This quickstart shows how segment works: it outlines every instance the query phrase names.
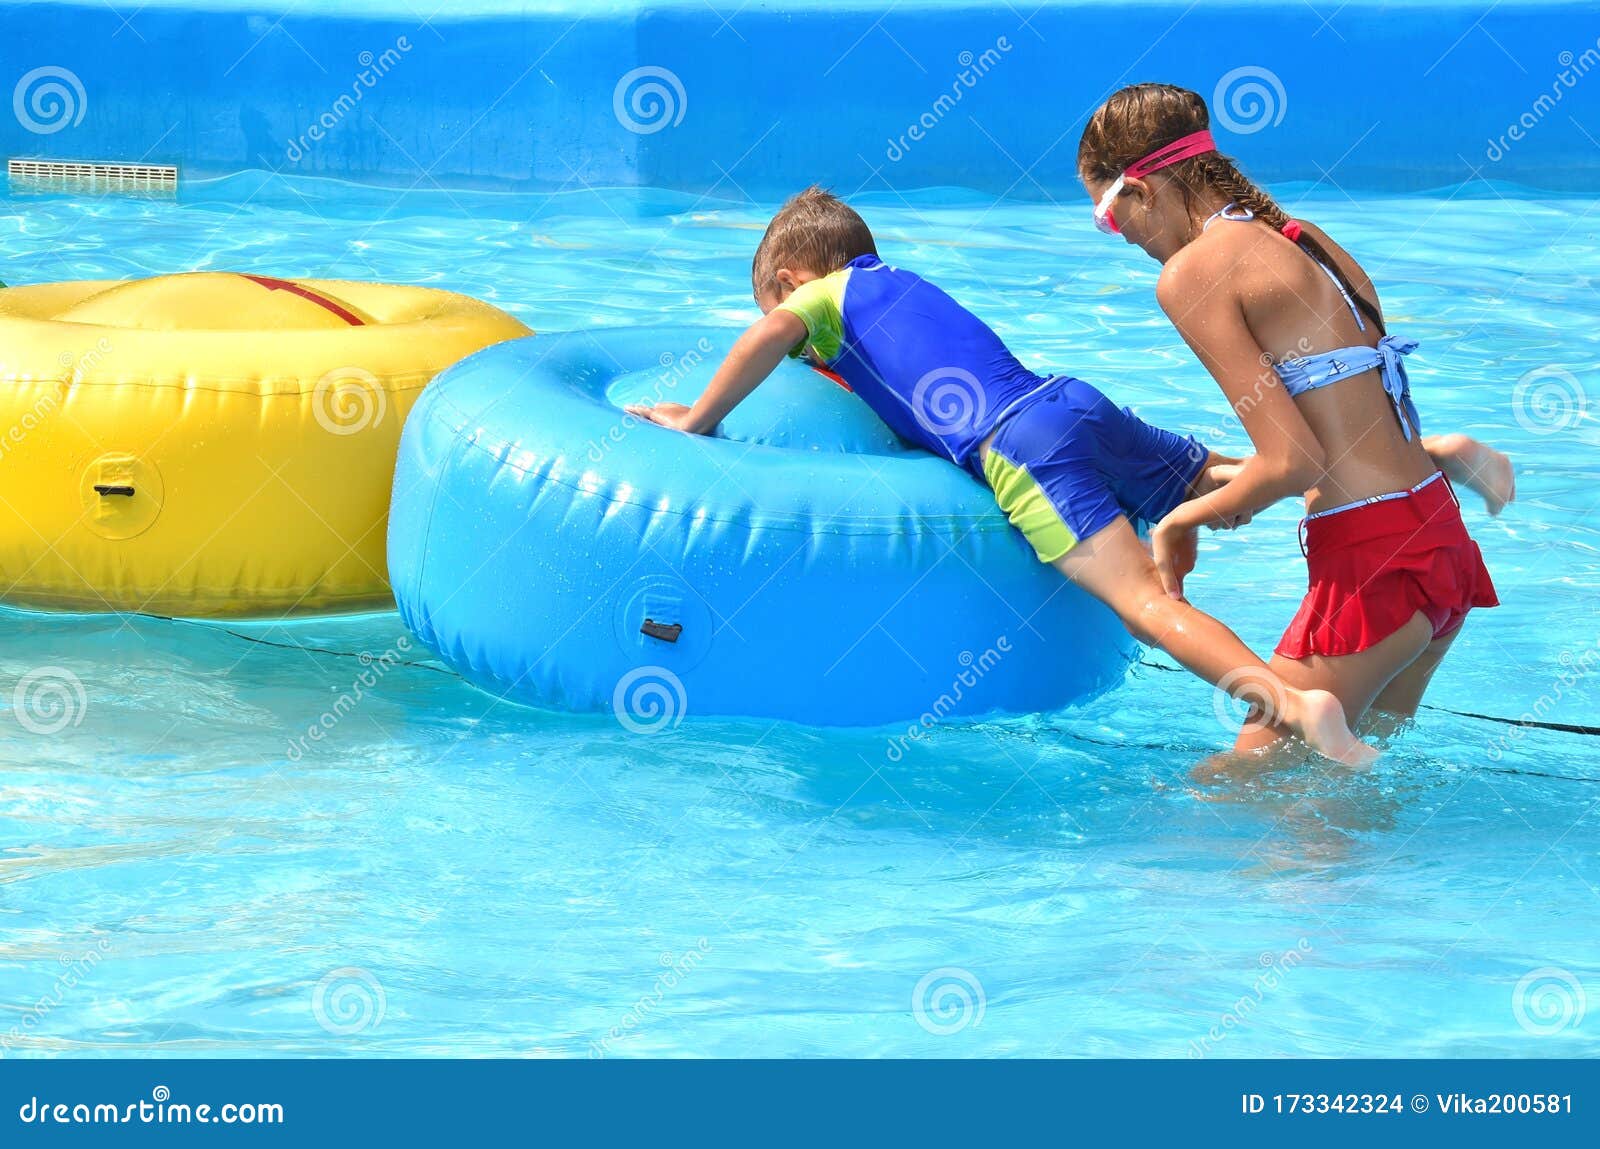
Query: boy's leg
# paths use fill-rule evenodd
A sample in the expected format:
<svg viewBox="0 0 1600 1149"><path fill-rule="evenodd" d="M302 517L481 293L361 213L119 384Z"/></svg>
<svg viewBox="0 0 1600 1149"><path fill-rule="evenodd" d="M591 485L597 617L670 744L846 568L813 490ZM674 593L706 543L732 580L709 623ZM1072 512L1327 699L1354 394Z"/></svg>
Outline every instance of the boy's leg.
<svg viewBox="0 0 1600 1149"><path fill-rule="evenodd" d="M1165 651L1192 672L1249 705L1264 707L1325 756L1354 764L1371 760L1373 750L1353 738L1338 700L1325 690L1299 690L1255 656L1229 628L1190 604L1167 596L1148 553L1125 517L1118 519L1073 547L1052 563L1062 574L1112 607L1134 638Z"/></svg>
<svg viewBox="0 0 1600 1149"><path fill-rule="evenodd" d="M1354 764L1370 761L1376 752L1353 737L1336 698L1323 690L1303 691L1287 686L1224 625L1187 603L1167 596L1152 559L1129 522L1130 509L1157 519L1183 498L1210 455L1197 442L1146 424L1079 380L1012 416L983 448L983 472L1002 510L1033 546L1037 556L1110 606L1135 638L1164 649L1191 671L1246 703L1260 703L1323 755Z"/></svg>
<svg viewBox="0 0 1600 1149"><path fill-rule="evenodd" d="M1312 655L1304 659L1291 659L1275 654L1268 664L1287 683L1302 689L1321 687L1336 696L1351 722L1357 721L1394 681L1425 654L1432 637L1432 625L1420 611L1398 631L1359 653L1334 657ZM1289 733L1281 725L1263 722L1248 722L1235 744L1236 751L1257 751L1283 739Z"/></svg>

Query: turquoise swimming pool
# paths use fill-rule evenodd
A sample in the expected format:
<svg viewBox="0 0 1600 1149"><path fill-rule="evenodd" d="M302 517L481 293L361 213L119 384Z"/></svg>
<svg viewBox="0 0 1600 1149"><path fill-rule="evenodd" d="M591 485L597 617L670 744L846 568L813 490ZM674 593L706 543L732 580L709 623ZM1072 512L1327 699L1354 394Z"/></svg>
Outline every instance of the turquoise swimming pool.
<svg viewBox="0 0 1600 1149"><path fill-rule="evenodd" d="M1 613L0 818L0 1050L8 1055L1399 1056L1596 1056L1600 1030L1583 1017L1600 982L1593 899L1600 884L1600 739L1464 717L1462 712L1592 726L1600 712L1600 469L1597 199L1481 184L1454 194L1363 195L1282 185L1279 194L1367 261L1395 324L1422 340L1411 377L1428 428L1471 430L1515 455L1520 502L1495 522L1467 508L1505 605L1473 617L1420 716L1369 774L1304 767L1252 783L1194 784L1191 768L1231 737L1205 686L1151 663L1091 705L1032 718L943 725L932 739L893 753L892 732L696 719L652 737L616 723L504 705L443 671L390 614L268 625ZM419 188L404 194L326 180L246 175L186 185L180 203L30 196L0 202L0 266L8 283L215 269L436 285L490 299L542 331L649 323L735 324L749 320L748 254L773 205L643 189L528 195ZM889 259L929 275L990 320L1031 366L1080 374L1151 419L1239 448L1241 431L1153 305L1154 264L1089 227L1087 211L955 191L857 196ZM1207 544L1191 592L1260 649L1277 637L1303 589L1290 507ZM361 697L320 744L294 738L353 693Z"/></svg>

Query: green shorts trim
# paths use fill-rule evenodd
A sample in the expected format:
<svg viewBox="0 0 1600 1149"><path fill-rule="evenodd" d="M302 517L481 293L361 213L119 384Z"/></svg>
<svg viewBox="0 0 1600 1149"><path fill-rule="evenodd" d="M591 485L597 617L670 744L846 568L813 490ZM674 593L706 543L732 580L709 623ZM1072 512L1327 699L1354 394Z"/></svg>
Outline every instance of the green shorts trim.
<svg viewBox="0 0 1600 1149"><path fill-rule="evenodd" d="M1079 541L1066 524L1047 496L1024 467L1013 463L991 447L984 461L984 476L994 492L999 507L1032 546L1041 562L1052 563L1070 551Z"/></svg>

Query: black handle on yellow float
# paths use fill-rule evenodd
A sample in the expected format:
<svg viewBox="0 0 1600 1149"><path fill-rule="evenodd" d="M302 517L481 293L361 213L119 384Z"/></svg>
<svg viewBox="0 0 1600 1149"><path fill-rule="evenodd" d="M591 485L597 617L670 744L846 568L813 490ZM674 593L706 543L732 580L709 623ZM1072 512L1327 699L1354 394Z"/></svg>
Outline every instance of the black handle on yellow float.
<svg viewBox="0 0 1600 1149"><path fill-rule="evenodd" d="M641 628L641 632L647 636L671 643L676 643L681 635L683 628L682 624L673 623L671 624L659 623L647 617Z"/></svg>
<svg viewBox="0 0 1600 1149"><path fill-rule="evenodd" d="M104 484L96 483L93 488L95 492L103 497L108 496L117 496L132 497L135 493L135 489L132 485L118 484Z"/></svg>

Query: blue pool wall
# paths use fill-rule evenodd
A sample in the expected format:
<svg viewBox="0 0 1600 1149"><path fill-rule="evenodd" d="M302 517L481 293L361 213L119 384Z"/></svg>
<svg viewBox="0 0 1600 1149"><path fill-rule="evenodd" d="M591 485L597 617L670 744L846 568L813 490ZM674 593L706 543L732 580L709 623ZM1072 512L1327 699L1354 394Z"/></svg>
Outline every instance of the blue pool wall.
<svg viewBox="0 0 1600 1149"><path fill-rule="evenodd" d="M274 10L271 4L92 4L0 4L0 58L16 104L19 81L37 68L66 69L82 84L81 112L46 135L28 130L17 115L0 116L5 155L178 163L191 178L262 169L418 187L481 187L544 191L644 184L731 199L772 199L816 180L846 192L956 185L1025 199L1076 199L1075 146L1085 118L1104 94L1125 82L1158 79L1188 85L1210 98L1226 74L1264 68L1282 84L1266 122L1218 137L1258 178L1390 191L1454 186L1475 178L1589 192L1600 186L1600 12L1593 3L1424 4L1104 3L955 4L926 0L883 10L854 4L542 3L473 0L436 9L439 0L371 0ZM614 113L614 92L622 75L640 67L667 69L682 84L681 118L647 134L628 130ZM306 132L359 85L363 96L314 141ZM358 78L368 60L384 72L368 87ZM936 109L935 100L960 86L961 102Z"/></svg>

